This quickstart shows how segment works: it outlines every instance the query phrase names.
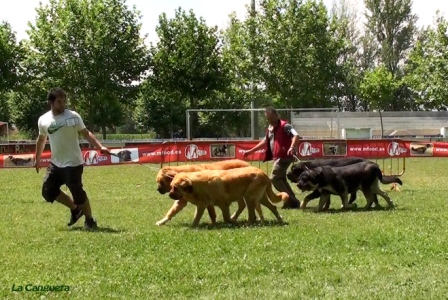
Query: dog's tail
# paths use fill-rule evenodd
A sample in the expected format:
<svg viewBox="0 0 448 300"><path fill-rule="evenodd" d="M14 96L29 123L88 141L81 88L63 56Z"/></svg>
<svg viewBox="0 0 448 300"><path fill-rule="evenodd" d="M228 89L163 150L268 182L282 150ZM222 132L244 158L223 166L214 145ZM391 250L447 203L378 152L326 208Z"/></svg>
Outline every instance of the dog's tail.
<svg viewBox="0 0 448 300"><path fill-rule="evenodd" d="M282 202L280 201L286 202L289 200L289 196L288 194L284 192L280 192L276 194L274 193L272 188L272 184L270 183L267 187L266 192L269 198L272 203L277 203Z"/></svg>
<svg viewBox="0 0 448 300"><path fill-rule="evenodd" d="M382 175L382 177L380 179L381 183L385 184L398 183L399 185L403 185L403 183L400 178L399 178L396 176L386 176Z"/></svg>
<svg viewBox="0 0 448 300"><path fill-rule="evenodd" d="M403 183L400 178L399 178L396 176L391 176L383 175L380 169L379 168L377 169L378 177L381 183L386 184L398 183L399 185L403 185Z"/></svg>

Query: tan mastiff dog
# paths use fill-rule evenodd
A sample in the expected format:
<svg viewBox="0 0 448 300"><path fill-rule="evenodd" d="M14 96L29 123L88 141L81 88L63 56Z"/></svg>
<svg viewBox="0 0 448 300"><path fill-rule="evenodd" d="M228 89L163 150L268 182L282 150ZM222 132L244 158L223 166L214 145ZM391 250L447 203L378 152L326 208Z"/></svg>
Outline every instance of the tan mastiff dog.
<svg viewBox="0 0 448 300"><path fill-rule="evenodd" d="M222 211L224 222L229 223L233 221L231 217L229 208L232 202L236 201L238 202L243 200L247 206L249 216L248 220L250 224L256 220L255 209L260 203L269 208L276 217L279 222L283 221L274 203L284 202L289 200L288 194L282 192L275 194L272 189L272 184L268 175L258 168L250 166L246 167L226 170L207 170L188 173L184 172L176 174L171 183L171 187L169 195L173 200L183 199L194 204L197 208L192 226L197 226L206 208L210 206L218 206Z"/></svg>
<svg viewBox="0 0 448 300"><path fill-rule="evenodd" d="M224 160L206 164L197 164L174 166L166 166L161 169L156 176L157 190L162 194L168 193L170 190L170 184L175 175L180 172L192 172L204 170L225 170L237 168L250 166L250 164L242 160L236 159L231 159L229 160ZM184 199L180 199L175 201L164 217L155 224L157 225L164 225L186 206L188 202ZM214 208L211 204L207 209L212 223L216 223L216 213ZM263 219L261 208L257 206L257 211L260 219ZM243 207L241 211L245 208Z"/></svg>

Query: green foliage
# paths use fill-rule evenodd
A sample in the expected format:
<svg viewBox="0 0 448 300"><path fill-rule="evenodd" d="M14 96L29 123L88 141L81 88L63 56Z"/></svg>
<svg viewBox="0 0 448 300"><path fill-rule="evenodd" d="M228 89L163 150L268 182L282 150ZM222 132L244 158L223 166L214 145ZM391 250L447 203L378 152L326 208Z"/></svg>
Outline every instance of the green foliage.
<svg viewBox="0 0 448 300"><path fill-rule="evenodd" d="M365 0L367 24L360 29L360 15L349 0L335 0L330 16L322 1L312 0L258 0L255 7L248 7L245 18L237 19L235 12L229 15L227 26L220 31L207 25L203 18L179 7L171 20L163 13L156 28L158 41L146 47L140 33L142 15L134 8L128 8L124 0L50 0L36 8L37 17L29 23L29 40L18 42L8 22L0 23L0 118L17 123L19 129L31 135L36 134L36 116L45 106L45 95L51 87L60 86L69 92L69 107L78 111L90 129L104 135L118 131L155 133L160 137L171 137L181 131L186 136L186 109L235 109L273 105L279 108L297 108L338 106L341 110L367 110L380 108L386 110L446 109L447 54L446 21L441 16L434 27L427 28L416 37L416 15L411 12L412 0ZM249 113L192 113L190 122L193 137L249 136ZM256 113L255 124L265 125Z"/></svg>
<svg viewBox="0 0 448 300"><path fill-rule="evenodd" d="M266 92L274 99L278 99L277 105L284 107L326 107L330 105L329 99L334 95L331 88L337 69L336 59L337 61L340 46L339 41L335 40L332 32L328 29L330 24L326 8L322 2L310 1L305 2L293 0L269 0L260 2L260 6L256 19L256 24L260 41L261 55L260 63L254 66L265 84Z"/></svg>
<svg viewBox="0 0 448 300"><path fill-rule="evenodd" d="M436 23L435 28L428 28L422 32L421 38L417 43L410 56L408 64L406 80L410 86L416 98L416 103L424 109L428 109L447 110L448 88L447 81L448 83L448 21L439 14Z"/></svg>
<svg viewBox="0 0 448 300"><path fill-rule="evenodd" d="M4 92L13 90L19 84L21 72L22 72L21 66L21 62L24 57L24 49L21 43L17 43L16 37L9 23L5 22L1 22L0 25L0 94L4 93Z"/></svg>
<svg viewBox="0 0 448 300"><path fill-rule="evenodd" d="M22 85L19 91L11 93L10 100L12 111L12 118L15 124L20 131L28 134L33 140L38 136L38 118L49 109L46 99L46 92L47 94L46 84L38 80L32 80Z"/></svg>
<svg viewBox="0 0 448 300"><path fill-rule="evenodd" d="M397 81L389 70L385 66L381 66L366 73L360 85L360 93L363 99L363 105L365 110L381 109L382 110L400 110L391 106L398 90L401 85L401 81Z"/></svg>
<svg viewBox="0 0 448 300"><path fill-rule="evenodd" d="M196 17L193 11L186 12L180 8L176 10L174 19L168 19L165 13L159 17L159 24L156 29L160 39L156 44L151 46L151 74L142 90L137 104L136 117L138 123L145 128L152 128L162 136L169 137L175 132L181 129L185 130L186 119L184 111L188 108L196 108L216 107L215 96L217 92L225 90L229 84L229 78L223 63L217 28L207 26L204 19ZM199 119L193 116L192 121L193 126L199 126Z"/></svg>
<svg viewBox="0 0 448 300"><path fill-rule="evenodd" d="M398 110L417 109L411 93L408 87L402 79L404 74L403 69L403 64L407 60L409 52L413 45L415 40L417 16L412 13L412 0L399 0L395 1L385 0L365 0L367 24L368 33L373 36L376 44L375 50L375 57L378 65L384 66L388 72L387 77L382 79L378 78L383 84L376 88L385 92L379 96L373 96L379 98L373 102L378 106L388 110ZM386 75L384 70L379 70L376 74L381 74ZM388 89L393 87L397 88L394 92ZM364 81L373 80L372 76ZM372 100L369 95L368 101ZM388 77L390 72L392 78ZM382 96L382 100L377 100Z"/></svg>
<svg viewBox="0 0 448 300"><path fill-rule="evenodd" d="M412 13L412 0L363 0L366 7L367 28L372 33L376 40L378 45L378 51L377 56L380 60L395 77L399 71L399 64L407 58L408 50L412 47L416 30L417 15Z"/></svg>
<svg viewBox="0 0 448 300"><path fill-rule="evenodd" d="M202 104L201 100L203 100L212 94L217 90L223 90L227 82L227 77L222 67L222 59L220 55L221 51L216 27L208 27L202 17L198 19L192 11L188 13L180 8L176 10L174 19L167 19L166 14L162 14L159 18L159 25L155 28L160 40L156 44L151 46L152 62L151 67L152 75L156 83L161 86L164 92L175 92L189 101L188 106L191 108L199 108Z"/></svg>
<svg viewBox="0 0 448 300"><path fill-rule="evenodd" d="M144 132L153 131L162 137L172 137L173 133L185 128L185 112L187 101L180 101L182 98L178 92L174 91L168 94L161 90L154 81L152 77L149 77L144 83L137 99L133 116L138 128L143 130Z"/></svg>
<svg viewBox="0 0 448 300"><path fill-rule="evenodd" d="M0 121L10 121L11 117L11 107L9 99L10 95L10 93L9 93L3 92L5 93L0 93Z"/></svg>
<svg viewBox="0 0 448 300"><path fill-rule="evenodd" d="M334 90L335 90L336 106L345 110L352 111L363 110L360 95L360 84L365 72L374 66L374 42L372 36L369 32L363 33L359 27L360 19L360 14L350 1L346 0L339 0L334 2L331 12L331 23L334 30L335 39L341 43L338 60L338 71L335 77Z"/></svg>
<svg viewBox="0 0 448 300"><path fill-rule="evenodd" d="M12 96L11 93L18 88L23 74L22 63L25 53L22 43L17 43L16 37L9 23L5 22L1 22L0 25L0 121L6 121L11 122L12 116L12 111L14 108L14 104L10 100Z"/></svg>
<svg viewBox="0 0 448 300"><path fill-rule="evenodd" d="M86 122L91 129L96 125L102 127L122 124L124 106L132 103L133 81L139 81L148 67L148 52L140 35L141 24L137 23L141 17L138 11L128 9L123 0L100 0L96 1L84 0L51 0L48 5L41 4L37 9L37 17L35 23L30 25L30 48L32 52L30 59L35 72L41 76L48 78L53 87L58 85L66 89L70 94L73 107L86 115Z"/></svg>

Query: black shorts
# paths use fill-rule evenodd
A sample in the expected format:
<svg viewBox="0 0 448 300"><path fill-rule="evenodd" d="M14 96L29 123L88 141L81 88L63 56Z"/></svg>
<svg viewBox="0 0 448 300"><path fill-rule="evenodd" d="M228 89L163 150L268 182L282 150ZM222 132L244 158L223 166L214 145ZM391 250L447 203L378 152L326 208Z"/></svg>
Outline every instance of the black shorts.
<svg viewBox="0 0 448 300"><path fill-rule="evenodd" d="M42 195L47 202L54 202L61 192L61 186L65 184L69 189L73 197L74 202L77 204L83 204L87 200L87 196L83 188L82 179L83 169L84 165L80 165L73 167L66 167L60 168L51 163L47 168L42 188Z"/></svg>

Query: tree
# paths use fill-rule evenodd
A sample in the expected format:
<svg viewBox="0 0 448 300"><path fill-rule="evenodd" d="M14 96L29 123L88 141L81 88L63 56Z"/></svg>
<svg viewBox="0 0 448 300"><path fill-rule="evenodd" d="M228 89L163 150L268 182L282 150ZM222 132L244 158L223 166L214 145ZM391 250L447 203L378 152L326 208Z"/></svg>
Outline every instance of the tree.
<svg viewBox="0 0 448 300"><path fill-rule="evenodd" d="M21 72L21 62L24 57L24 51L21 43L17 43L15 34L12 30L10 24L6 22L2 22L0 25L0 93L13 90L19 83Z"/></svg>
<svg viewBox="0 0 448 300"><path fill-rule="evenodd" d="M380 66L375 69L366 73L360 84L360 93L363 99L363 107L365 111L377 109L382 110L397 110L397 108L393 106L393 100L396 96L396 93L402 83L401 81L397 81L387 67L383 66Z"/></svg>
<svg viewBox="0 0 448 300"><path fill-rule="evenodd" d="M223 59L224 68L229 71L230 81L226 91L215 96L215 102L216 108L236 109L241 108L250 108L253 101L254 107L258 107L266 98L260 74L257 73L257 67L262 57L260 37L257 33L257 27L254 12L254 7L248 9L247 17L244 21L239 20L233 12L229 17L229 23L227 28L222 31ZM209 114L208 124L214 123L215 131L221 133L221 136L250 136L250 127L249 112L233 112ZM255 124L258 123L258 114L255 112L254 117ZM259 136L255 127L255 137Z"/></svg>
<svg viewBox="0 0 448 300"><path fill-rule="evenodd" d="M21 63L24 58L24 50L21 43L17 43L15 34L12 30L10 24L6 22L1 22L0 25L0 121L10 121L11 117L11 110L12 108L9 100L11 92L17 89L22 73Z"/></svg>
<svg viewBox="0 0 448 300"><path fill-rule="evenodd" d="M37 138L38 132L38 119L43 113L49 109L46 100L45 102L46 97L48 82L38 79L29 80L21 85L19 90L10 94L11 112L12 119L19 130L30 135L32 139Z"/></svg>
<svg viewBox="0 0 448 300"><path fill-rule="evenodd" d="M338 69L334 84L336 105L341 109L351 111L362 110L364 109L362 105L359 93L359 86L365 72L374 68L374 62L375 46L373 38L369 31L364 30L359 27L360 20L358 11L356 7L356 2L348 0L335 0L331 12L331 22L334 29L335 40L341 41L341 45L337 59Z"/></svg>
<svg viewBox="0 0 448 300"><path fill-rule="evenodd" d="M72 107L86 114L86 124L92 131L98 124L102 129L104 138L106 126L120 125L123 120L123 106L131 104L133 99L128 95L133 95L135 87L133 83L140 81L144 73L148 68L148 51L140 35L141 24L137 21L142 17L135 8L129 11L124 0L50 0L48 5L41 4L36 10L38 15L34 24L29 23L30 49L32 53L31 59L33 72L38 76L49 79L50 84L64 87L69 93Z"/></svg>
<svg viewBox="0 0 448 300"><path fill-rule="evenodd" d="M401 110L415 107L408 88L402 78L404 74L403 69L403 65L408 56L409 52L413 45L416 32L416 26L417 16L412 13L412 0L364 0L366 8L367 27L369 32L374 36L377 45L376 64L385 66L392 75L395 82L402 82L397 86L397 90L394 97L390 99L391 104L388 106L395 110Z"/></svg>
<svg viewBox="0 0 448 300"><path fill-rule="evenodd" d="M327 107L331 105L330 99L334 94L332 87L337 69L337 61L340 44L334 38L333 34L329 29L330 25L325 4L311 0L305 3L295 0L267 0L261 2L256 16L259 44L261 56L258 64L254 65L266 91L278 106L289 107Z"/></svg>
<svg viewBox="0 0 448 300"><path fill-rule="evenodd" d="M411 54L408 62L406 71L407 75L405 79L411 88L416 98L416 103L420 109L427 109L448 110L447 102L448 96L448 55L447 51L448 47L448 21L438 12L436 16L435 28L426 28L421 34L420 38L417 43Z"/></svg>
<svg viewBox="0 0 448 300"><path fill-rule="evenodd" d="M187 108L187 101L180 101L181 97L178 92L173 91L167 95L163 89L158 86L153 77L150 77L144 82L138 95L134 112L133 118L136 123L138 128L147 131L153 131L160 137L173 137L175 132L185 129L186 120L185 119L185 111Z"/></svg>
<svg viewBox="0 0 448 300"><path fill-rule="evenodd" d="M188 12L178 8L173 19L168 19L165 13L159 16L159 24L156 29L160 40L155 45L151 44L152 61L151 66L151 86L156 86L158 98L165 107L173 105L177 108L205 108L214 106L213 95L218 91L223 91L229 85L229 78L223 65L217 28L207 26L203 18L197 18L192 10ZM199 121L196 116L192 116L192 126L199 127ZM185 116L176 121L185 123Z"/></svg>
<svg viewBox="0 0 448 300"><path fill-rule="evenodd" d="M407 57L409 50L412 46L416 31L416 27L417 15L412 14L412 0L364 0L366 8L367 28L374 36L378 44L378 49L377 58L386 66L390 73L395 77L399 71L399 66Z"/></svg>
<svg viewBox="0 0 448 300"><path fill-rule="evenodd" d="M11 120L10 103L8 99L9 99L9 93L0 93L0 121L9 121Z"/></svg>

